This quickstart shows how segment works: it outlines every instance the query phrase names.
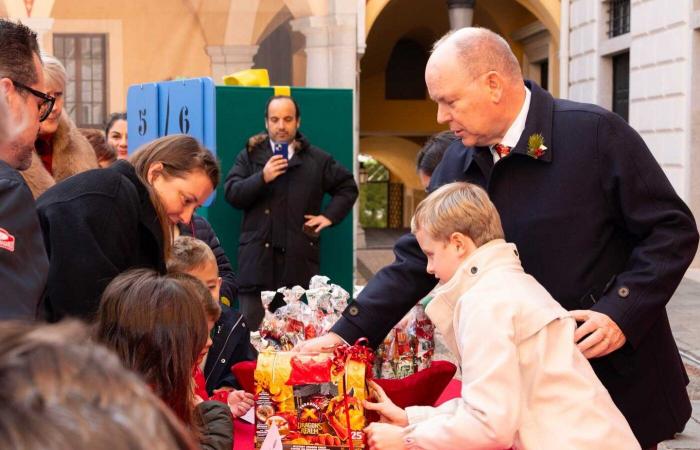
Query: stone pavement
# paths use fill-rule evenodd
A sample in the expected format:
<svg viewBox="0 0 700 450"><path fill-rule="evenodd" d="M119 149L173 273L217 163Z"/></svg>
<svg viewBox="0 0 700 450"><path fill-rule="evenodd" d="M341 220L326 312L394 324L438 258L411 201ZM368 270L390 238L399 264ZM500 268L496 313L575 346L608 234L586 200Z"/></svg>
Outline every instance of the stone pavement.
<svg viewBox="0 0 700 450"><path fill-rule="evenodd" d="M670 323L690 379L688 390L693 406L693 414L684 431L674 439L660 444L659 450L700 450L700 269L690 269L667 306ZM393 243L406 230L366 230L366 247L357 249L357 266L356 279L358 285L364 285L374 273L394 260L392 249ZM435 353L448 354L438 343Z"/></svg>

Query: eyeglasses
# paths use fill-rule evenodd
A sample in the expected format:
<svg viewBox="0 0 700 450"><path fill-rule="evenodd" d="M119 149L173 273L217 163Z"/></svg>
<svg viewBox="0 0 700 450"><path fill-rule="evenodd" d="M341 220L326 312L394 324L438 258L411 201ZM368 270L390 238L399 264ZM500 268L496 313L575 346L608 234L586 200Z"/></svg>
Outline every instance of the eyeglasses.
<svg viewBox="0 0 700 450"><path fill-rule="evenodd" d="M23 84L13 80L11 80L14 86L17 88L25 90L38 98L42 100L38 105L40 117L39 118L39 122L43 122L48 117L52 110L56 99L49 95L29 87Z"/></svg>

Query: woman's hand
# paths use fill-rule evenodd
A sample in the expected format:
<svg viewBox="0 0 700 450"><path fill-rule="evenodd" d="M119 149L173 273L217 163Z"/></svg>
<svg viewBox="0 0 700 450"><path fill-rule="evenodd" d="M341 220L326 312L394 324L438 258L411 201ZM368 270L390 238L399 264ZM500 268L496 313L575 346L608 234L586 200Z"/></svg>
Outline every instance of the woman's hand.
<svg viewBox="0 0 700 450"><path fill-rule="evenodd" d="M368 382L370 393L370 397L376 400L375 402L364 401L364 407L369 410L375 411L379 414L381 422L404 427L408 425L408 418L406 412L392 402L381 387L375 381L370 381Z"/></svg>
<svg viewBox="0 0 700 450"><path fill-rule="evenodd" d="M227 400L229 407L234 418L242 417L254 404L254 397L253 395L242 390L232 390L229 394Z"/></svg>
<svg viewBox="0 0 700 450"><path fill-rule="evenodd" d="M375 423L377 422L371 424L364 430L367 436L367 440L370 450L401 450L405 448L404 441L404 430L402 427L385 423Z"/></svg>

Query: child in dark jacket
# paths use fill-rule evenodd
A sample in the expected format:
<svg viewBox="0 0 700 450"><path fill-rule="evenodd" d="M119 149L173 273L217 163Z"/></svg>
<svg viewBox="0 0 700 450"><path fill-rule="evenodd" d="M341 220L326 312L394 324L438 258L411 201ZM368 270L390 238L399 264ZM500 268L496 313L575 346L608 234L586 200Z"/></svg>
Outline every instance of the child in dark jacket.
<svg viewBox="0 0 700 450"><path fill-rule="evenodd" d="M253 403L251 395L244 392L230 370L231 366L242 361L254 361L258 357L250 342L250 333L241 315L225 305L221 305L221 316L214 322L211 334L212 344L203 363L203 368L207 394L216 398L226 398L235 417L245 413ZM213 298L218 299L222 280L219 276L216 259L212 251L206 243L188 236L180 236L174 242L167 265L170 272L180 272L188 274L200 280L209 290Z"/></svg>

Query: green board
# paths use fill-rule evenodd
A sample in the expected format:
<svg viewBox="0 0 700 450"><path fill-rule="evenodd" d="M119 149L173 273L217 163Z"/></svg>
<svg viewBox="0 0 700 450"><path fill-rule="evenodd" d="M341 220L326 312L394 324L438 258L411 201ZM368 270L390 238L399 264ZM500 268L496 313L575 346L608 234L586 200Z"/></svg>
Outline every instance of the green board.
<svg viewBox="0 0 700 450"><path fill-rule="evenodd" d="M216 199L206 211L202 211L214 228L236 271L238 266L246 261L237 261L239 232L243 213L229 205L224 199L223 190L224 181L238 154L243 148L249 137L264 130L264 108L268 98L274 94L273 88L216 86L216 109L217 155L221 163L222 175ZM350 171L354 173L353 142L353 99L351 90L338 89L292 88L291 93L300 106L301 114L301 131L312 143L330 154ZM325 275L351 293L353 285L353 217L351 212L342 222L321 232L321 274ZM325 203L331 198L326 196Z"/></svg>

